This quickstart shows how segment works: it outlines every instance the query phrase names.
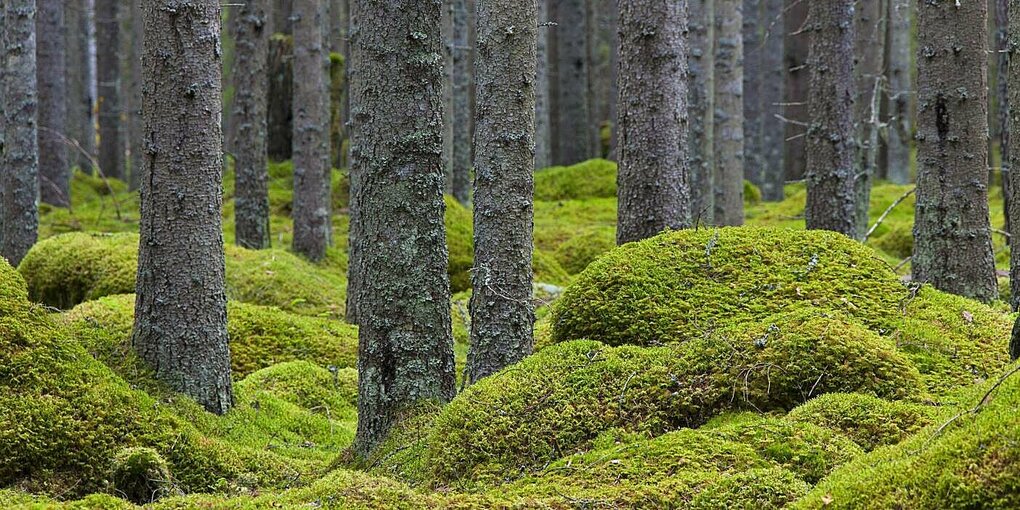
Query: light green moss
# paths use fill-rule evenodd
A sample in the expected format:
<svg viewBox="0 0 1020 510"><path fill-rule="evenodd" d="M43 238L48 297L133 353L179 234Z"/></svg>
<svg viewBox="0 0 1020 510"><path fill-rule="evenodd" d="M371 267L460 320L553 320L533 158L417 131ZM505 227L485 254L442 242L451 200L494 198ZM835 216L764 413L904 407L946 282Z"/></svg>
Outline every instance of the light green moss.
<svg viewBox="0 0 1020 510"><path fill-rule="evenodd" d="M570 274L562 267L553 254L536 249L533 253L532 263L533 269L533 281L537 283L550 284L558 286L564 286L569 284L571 280Z"/></svg>
<svg viewBox="0 0 1020 510"><path fill-rule="evenodd" d="M695 496L689 508L698 510L721 509L761 510L786 508L786 506L808 492L810 486L786 470L773 468L751 470L727 476Z"/></svg>
<svg viewBox="0 0 1020 510"><path fill-rule="evenodd" d="M615 228L609 227L598 227L582 232L559 245L555 252L556 258L565 270L572 275L580 274L592 262L602 255L616 247L616 237Z"/></svg>
<svg viewBox="0 0 1020 510"><path fill-rule="evenodd" d="M551 167L535 172L535 201L578 200L592 198L615 198L617 189L617 165L611 161L600 159L594 159L567 167Z"/></svg>
<svg viewBox="0 0 1020 510"><path fill-rule="evenodd" d="M535 247L541 250L554 251L563 243L569 240L581 232L599 228L615 230L617 219L617 205L615 197L580 200L550 201L535 201Z"/></svg>
<svg viewBox="0 0 1020 510"><path fill-rule="evenodd" d="M27 281L30 299L62 309L68 309L81 302L109 295L134 292L138 258L138 236L134 234L108 234L71 233L40 241L26 255L18 268Z"/></svg>
<svg viewBox="0 0 1020 510"><path fill-rule="evenodd" d="M445 220L447 243L449 254L448 270L450 278L451 292L456 293L471 289L471 278L470 271L473 266L473 219L472 212L459 203L451 195L445 195L445 201L446 207Z"/></svg>
<svg viewBox="0 0 1020 510"><path fill-rule="evenodd" d="M788 419L794 422L813 424L845 434L867 452L878 447L898 443L932 422L935 408L913 403L888 401L870 395L838 393L832 393L815 398L792 410L788 415Z"/></svg>
<svg viewBox="0 0 1020 510"><path fill-rule="evenodd" d="M145 447L132 447L121 450L114 456L111 478L115 491L126 499L138 504L144 504L161 499L176 492L173 478L167 463L155 450Z"/></svg>
<svg viewBox="0 0 1020 510"><path fill-rule="evenodd" d="M750 181L744 179L743 184L743 200L745 206L753 206L762 202L762 193L759 187L754 184Z"/></svg>

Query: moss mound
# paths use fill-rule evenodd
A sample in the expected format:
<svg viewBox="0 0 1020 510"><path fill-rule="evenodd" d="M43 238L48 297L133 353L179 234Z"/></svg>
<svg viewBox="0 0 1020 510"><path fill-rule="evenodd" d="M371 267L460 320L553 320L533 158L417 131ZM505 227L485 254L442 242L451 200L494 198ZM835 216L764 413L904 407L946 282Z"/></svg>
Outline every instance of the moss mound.
<svg viewBox="0 0 1020 510"><path fill-rule="evenodd" d="M908 440L897 445L878 449L840 468L824 480L792 508L830 508L1003 509L1020 507L1020 418L1017 409L1020 404L1020 368L1014 365L1010 375L997 387L990 383L980 386L957 408L959 412L937 421Z"/></svg>
<svg viewBox="0 0 1020 510"><path fill-rule="evenodd" d="M617 191L617 165L610 161L602 159L594 159L567 167L552 167L535 172L535 200L542 201L572 200L595 198L615 198Z"/></svg>
<svg viewBox="0 0 1020 510"><path fill-rule="evenodd" d="M844 312L873 327L891 329L899 303L909 295L889 269L872 251L841 235L828 232L749 228L725 228L708 230L672 232L621 247L600 258L578 277L553 311L554 339L560 341L590 337L611 345L633 344L651 345L690 340L725 324L761 320L771 314L801 307Z"/></svg>
<svg viewBox="0 0 1020 510"><path fill-rule="evenodd" d="M723 330L701 339L660 348L612 347L593 341L576 341L548 347L517 365L470 387L443 410L428 438L428 460L434 485L455 484L468 480L489 483L495 479L530 472L556 458L588 449L596 435L614 427L655 435L679 427L697 426L728 409L789 410L812 396L832 392L857 391L895 399L921 396L923 389L918 372L896 352L893 344L862 328L835 318L797 314L773 317L763 324L748 324Z"/></svg>
<svg viewBox="0 0 1020 510"><path fill-rule="evenodd" d="M445 221L449 257L448 266L452 293L465 291L471 288L470 270L473 266L473 216L471 210L466 208L450 195L445 195L446 206Z"/></svg>
<svg viewBox="0 0 1020 510"><path fill-rule="evenodd" d="M590 264L602 255L616 247L615 227L600 227L590 229L571 238L560 245L555 252L556 258L567 272L574 275L581 273Z"/></svg>
<svg viewBox="0 0 1020 510"><path fill-rule="evenodd" d="M226 246L226 286L228 299L254 304L275 306L287 311L303 315L342 318L345 310L346 294L346 279L343 273L315 265L287 251L279 249L261 250L249 250L230 245Z"/></svg>
<svg viewBox="0 0 1020 510"><path fill-rule="evenodd" d="M810 489L810 486L786 470L773 468L751 470L727 476L694 497L689 508L702 510L726 508L730 509L757 510L786 508L788 504L796 500Z"/></svg>
<svg viewBox="0 0 1020 510"><path fill-rule="evenodd" d="M173 493L173 478L166 461L154 449L143 447L133 447L122 450L114 457L111 478L115 491L126 499L138 504L145 504L162 498Z"/></svg>
<svg viewBox="0 0 1020 510"><path fill-rule="evenodd" d="M898 443L932 422L935 410L931 407L913 403L888 401L870 395L837 393L832 393L815 398L792 410L788 415L789 420L800 423L810 423L845 434L867 452L879 447Z"/></svg>

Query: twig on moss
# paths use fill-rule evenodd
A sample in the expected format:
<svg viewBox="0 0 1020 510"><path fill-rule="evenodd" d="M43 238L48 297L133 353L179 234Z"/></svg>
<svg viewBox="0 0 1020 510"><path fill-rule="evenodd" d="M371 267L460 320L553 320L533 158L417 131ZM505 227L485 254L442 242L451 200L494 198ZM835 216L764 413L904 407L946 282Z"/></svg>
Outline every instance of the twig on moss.
<svg viewBox="0 0 1020 510"><path fill-rule="evenodd" d="M999 378L987 391L973 408L965 411L961 411L937 428L933 434L927 439L917 451L924 449L929 443L938 437L953 423L966 414L976 415L990 400L993 392L1009 378L1014 375L1020 372L1020 363L1018 365Z"/></svg>
<svg viewBox="0 0 1020 510"><path fill-rule="evenodd" d="M892 211L896 207L917 190L915 186L899 197L887 208L872 227L867 232L862 240L862 243L866 242L874 232L884 221Z"/></svg>

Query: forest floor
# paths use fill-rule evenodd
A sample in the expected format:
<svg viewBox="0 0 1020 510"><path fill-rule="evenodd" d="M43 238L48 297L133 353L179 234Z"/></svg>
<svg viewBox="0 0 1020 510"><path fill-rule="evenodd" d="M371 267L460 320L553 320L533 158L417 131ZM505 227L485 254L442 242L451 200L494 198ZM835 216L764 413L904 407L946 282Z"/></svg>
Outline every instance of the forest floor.
<svg viewBox="0 0 1020 510"><path fill-rule="evenodd" d="M1020 369L1006 354L1014 316L1004 301L982 304L908 282L914 202L910 187L879 183L872 192L872 223L885 216L864 245L833 233L804 231L805 188L791 184L782 203L761 203L753 186L746 186L746 228L694 228L615 248L616 168L611 162L597 160L536 172L535 240L536 355L463 391L448 405L425 404L410 412L373 458L356 462L349 452L356 425L357 328L344 323L348 189L343 174L334 173L334 246L321 264L311 264L290 253L291 167L286 163L270 165L273 250L253 251L233 247L233 176L224 177L228 318L237 407L222 417L212 415L157 382L130 347L137 248L138 197L121 183L75 174L71 209L41 209L41 241L16 270L0 261L0 488L1 508L156 509L213 508L1020 508ZM472 224L470 211L448 198L447 223L457 363L462 368L468 341ZM997 265L1005 272L1010 258L1004 235L994 234ZM989 200L994 224L1002 224L1002 199L997 190Z"/></svg>

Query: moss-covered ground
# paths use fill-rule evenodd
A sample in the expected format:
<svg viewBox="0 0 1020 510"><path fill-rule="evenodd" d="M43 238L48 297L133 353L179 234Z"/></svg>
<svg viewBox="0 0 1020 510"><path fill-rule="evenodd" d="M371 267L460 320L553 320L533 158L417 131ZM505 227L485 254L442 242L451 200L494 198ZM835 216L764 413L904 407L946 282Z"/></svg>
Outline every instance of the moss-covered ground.
<svg viewBox="0 0 1020 510"><path fill-rule="evenodd" d="M407 508L883 508L1018 508L1020 499L1020 368L1009 364L1006 347L1014 317L1003 303L983 304L907 283L914 198L903 199L863 245L835 234L803 231L804 187L790 184L785 202L764 204L752 186L745 190L748 227L673 232L615 249L616 173L613 163L595 160L536 172L536 355L464 390L449 405L425 404L410 412L370 459L355 459L349 450L357 422L357 328L344 323L348 184L344 172L334 171L334 244L323 263L311 264L290 253L291 165L270 165L273 250L253 251L233 247L233 172L226 171L224 224L230 342L236 407L224 416L213 416L158 382L131 349L139 199L124 184L77 173L73 180L71 209L42 208L42 241L16 270L0 261L0 508L134 509ZM459 369L463 366L470 329L471 212L448 196L446 203L454 336ZM880 183L873 191L872 221L911 188ZM1001 235L995 242L1001 268L1009 256ZM990 198L993 220L1002 216L998 191Z"/></svg>

